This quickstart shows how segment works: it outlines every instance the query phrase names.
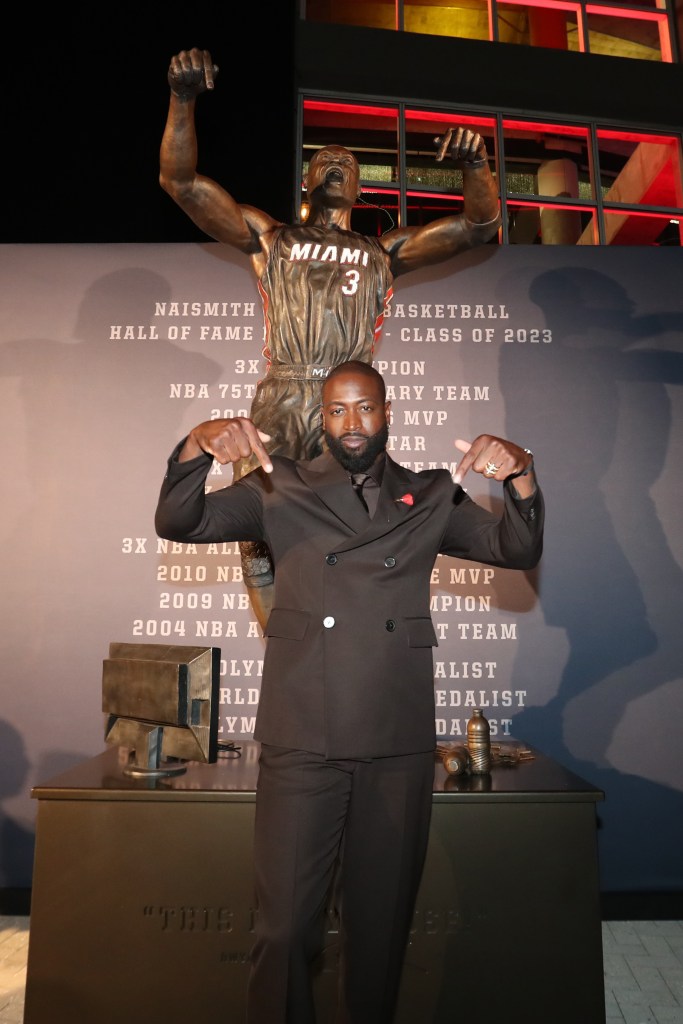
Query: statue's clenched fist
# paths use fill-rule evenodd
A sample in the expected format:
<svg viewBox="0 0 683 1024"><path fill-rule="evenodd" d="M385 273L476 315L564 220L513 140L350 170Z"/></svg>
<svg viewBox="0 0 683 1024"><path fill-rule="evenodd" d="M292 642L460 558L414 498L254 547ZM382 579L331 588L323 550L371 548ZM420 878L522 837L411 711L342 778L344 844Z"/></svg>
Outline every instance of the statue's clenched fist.
<svg viewBox="0 0 683 1024"><path fill-rule="evenodd" d="M174 94L182 99L192 98L207 90L212 90L218 73L219 69L212 61L210 51L194 48L188 51L181 51L171 59L168 74L168 82Z"/></svg>
<svg viewBox="0 0 683 1024"><path fill-rule="evenodd" d="M438 147L436 161L442 161L448 151L452 159L462 166L471 167L483 166L487 162L488 157L484 141L479 133L462 127L447 129L442 135L435 138L433 143Z"/></svg>

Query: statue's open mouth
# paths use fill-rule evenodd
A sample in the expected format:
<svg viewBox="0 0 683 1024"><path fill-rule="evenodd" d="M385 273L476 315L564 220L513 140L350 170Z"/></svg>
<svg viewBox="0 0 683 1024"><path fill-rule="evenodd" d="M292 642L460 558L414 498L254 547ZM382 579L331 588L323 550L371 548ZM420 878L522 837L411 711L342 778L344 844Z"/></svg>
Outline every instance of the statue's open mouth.
<svg viewBox="0 0 683 1024"><path fill-rule="evenodd" d="M343 182L343 174L341 170L336 167L331 167L327 172L325 178L326 183L335 183L339 184Z"/></svg>

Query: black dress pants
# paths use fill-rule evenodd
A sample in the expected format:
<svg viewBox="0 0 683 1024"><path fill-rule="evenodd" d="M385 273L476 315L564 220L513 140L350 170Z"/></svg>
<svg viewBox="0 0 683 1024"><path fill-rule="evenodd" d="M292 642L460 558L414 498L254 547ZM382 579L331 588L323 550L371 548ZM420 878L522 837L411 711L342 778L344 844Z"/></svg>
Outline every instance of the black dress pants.
<svg viewBox="0 0 683 1024"><path fill-rule="evenodd" d="M338 895L341 924L341 961L337 1024L390 1024L393 1018L405 950L427 846L434 774L434 752L363 760L326 761L321 755L262 745L257 789L254 850L256 895L258 912L248 996L248 1024L316 1024L310 965L322 948L325 910L339 857Z"/></svg>

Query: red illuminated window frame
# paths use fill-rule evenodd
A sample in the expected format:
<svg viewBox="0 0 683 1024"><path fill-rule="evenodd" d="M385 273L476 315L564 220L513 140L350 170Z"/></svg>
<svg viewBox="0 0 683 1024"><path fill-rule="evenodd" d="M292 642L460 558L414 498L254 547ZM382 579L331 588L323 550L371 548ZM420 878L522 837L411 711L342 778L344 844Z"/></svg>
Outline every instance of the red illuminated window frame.
<svg viewBox="0 0 683 1024"><path fill-rule="evenodd" d="M646 10L626 5L583 3L572 0L505 0L506 4L524 7L533 7L547 10L570 11L576 16L579 52L586 52L590 49L587 44L588 28L582 13L600 15L604 17L648 21L657 26L659 37L662 62L672 63L674 59L671 38L668 11L661 9ZM490 25L493 25L497 7L496 0L488 0ZM494 38L492 31L489 38Z"/></svg>
<svg viewBox="0 0 683 1024"><path fill-rule="evenodd" d="M302 115L313 112L347 115L351 118L388 119L396 122L398 139L400 118L405 123L414 120L442 126L449 123L462 122L494 136L497 161L505 165L505 129L531 131L580 138L600 162L600 141L613 140L627 142L636 146L640 143L665 144L672 147L676 156L672 163L672 172L676 178L676 195L683 197L683 167L680 136L633 130L626 130L543 120L524 120L489 114L426 110L360 102L303 98ZM599 244L609 244L604 217L624 216L649 220L683 219L683 198L678 205L663 206L632 203L621 204L602 197L599 182L593 182L594 199L589 200L572 198L564 200L540 196L521 196L509 192L500 196L505 226L508 208L542 208L590 213L595 215L599 226ZM438 189L413 188L404 180L390 185L377 182L368 183L373 193L396 197L398 207L402 201L426 199L448 203L456 202L462 197L456 192L445 193ZM591 180L597 172L596 167L590 166ZM504 226L500 241L506 242ZM399 153L399 166L406 165Z"/></svg>
<svg viewBox="0 0 683 1024"><path fill-rule="evenodd" d="M629 21L636 20L648 21L657 26L660 45L661 61L670 63L674 61L674 55L671 35L672 31L670 5L667 0L654 0L654 5L648 8L638 5L631 6L623 3L588 3L584 0L505 0L505 4L544 9L550 11L571 11L576 18L579 52L588 52L590 48L587 39L589 34L587 20L589 14ZM486 0L488 12L488 41L497 41L498 0ZM403 0L394 0L394 26L397 31L404 31L404 21L403 16L404 4Z"/></svg>

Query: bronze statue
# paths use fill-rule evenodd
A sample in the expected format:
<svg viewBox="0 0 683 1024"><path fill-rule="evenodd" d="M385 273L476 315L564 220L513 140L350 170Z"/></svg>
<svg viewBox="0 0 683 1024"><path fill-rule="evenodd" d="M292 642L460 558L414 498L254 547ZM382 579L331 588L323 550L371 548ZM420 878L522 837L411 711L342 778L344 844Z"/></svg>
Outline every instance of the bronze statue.
<svg viewBox="0 0 683 1024"><path fill-rule="evenodd" d="M395 277L444 260L490 240L501 226L498 195L482 136L463 127L449 128L435 141L437 162L448 154L463 171L464 212L436 220L422 227L402 226L373 238L352 231L351 212L361 193L359 165L353 153L336 144L319 149L311 158L305 184L310 211L304 224L284 224L258 208L238 203L219 183L197 172L198 154L194 115L197 95L213 89L218 70L208 51L195 48L173 56L169 67L170 103L160 154L160 185L207 235L249 255L264 305L267 373L257 387L250 414L259 429L270 436L268 452L305 460L321 453L323 436L320 417L321 386L330 368L349 359L371 363ZM263 629L270 613L273 576L269 551L262 543L240 543L244 576L252 606ZM236 480L258 464L247 458L233 468Z"/></svg>

